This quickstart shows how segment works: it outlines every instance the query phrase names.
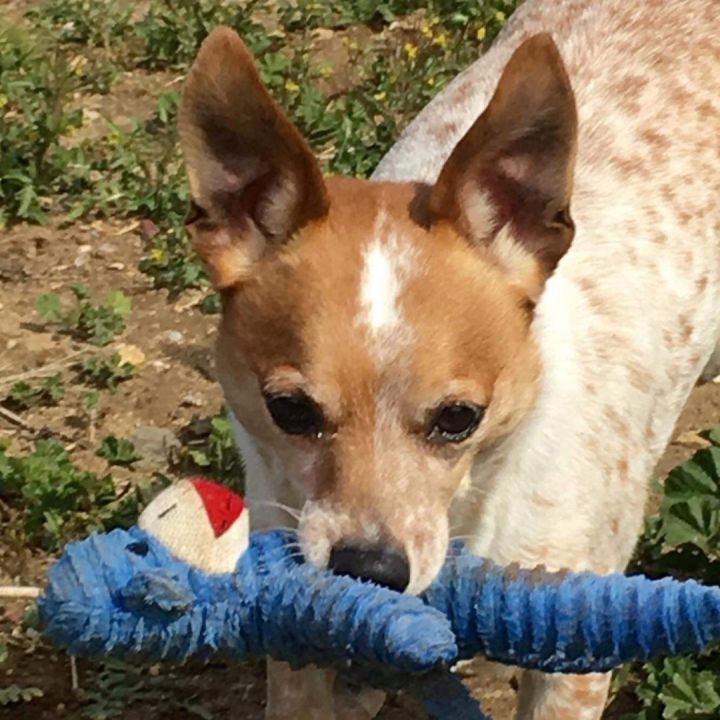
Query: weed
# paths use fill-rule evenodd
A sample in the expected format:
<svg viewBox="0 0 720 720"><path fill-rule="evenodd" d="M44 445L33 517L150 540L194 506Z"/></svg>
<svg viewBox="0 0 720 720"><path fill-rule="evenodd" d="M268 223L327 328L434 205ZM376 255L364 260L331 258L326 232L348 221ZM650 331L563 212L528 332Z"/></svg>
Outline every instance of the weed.
<svg viewBox="0 0 720 720"><path fill-rule="evenodd" d="M33 686L19 686L15 684L0 688L0 706L5 706L31 702L34 699L43 697L44 693L40 688Z"/></svg>
<svg viewBox="0 0 720 720"><path fill-rule="evenodd" d="M75 467L64 447L54 440L40 440L33 451L23 455L12 456L0 447L0 498L8 507L16 508L20 516L27 543L55 551L70 538L94 530L108 530L114 527L127 527L135 521L141 507L168 481L160 476L128 486L122 491L117 490L111 476L82 471Z"/></svg>
<svg viewBox="0 0 720 720"><path fill-rule="evenodd" d="M66 195L79 192L87 186L81 172L85 158L80 148L69 148L61 141L82 125L82 112L71 107L70 100L80 84L78 76L62 53L51 48L42 49L17 30L0 30L0 209L0 226L19 220L42 222L51 206Z"/></svg>
<svg viewBox="0 0 720 720"><path fill-rule="evenodd" d="M36 308L42 319L49 323L58 325L61 330L80 340L99 346L107 345L125 329L126 320L130 312L131 302L121 291L110 290L106 293L104 301L96 306L90 301L88 288L80 284L73 284L71 288L76 300L74 306L65 309L58 295L51 293L41 295L36 302Z"/></svg>
<svg viewBox="0 0 720 720"><path fill-rule="evenodd" d="M98 477L94 473L78 471L72 464L66 450L54 440L40 440L34 451L27 456L15 457L7 455L5 450L0 450L0 498L11 505L21 505L24 529L29 542L53 549L59 547L69 534L88 525L91 513L115 500L115 490L110 476Z"/></svg>
<svg viewBox="0 0 720 720"><path fill-rule="evenodd" d="M201 472L215 480L223 482L238 492L243 493L244 469L236 448L228 419L224 413L216 416L203 418L194 417L181 435L184 443L180 459L181 467L187 472Z"/></svg>
<svg viewBox="0 0 720 720"><path fill-rule="evenodd" d="M46 379L42 383L34 385L24 381L16 382L9 391L6 402L15 409L25 410L42 405L56 405L65 396L65 386L60 375L56 374Z"/></svg>
<svg viewBox="0 0 720 720"><path fill-rule="evenodd" d="M135 32L142 42L143 48L139 62L142 66L154 69L165 68L186 69L193 60L202 42L211 29L219 25L230 25L239 31L255 52L264 50L268 46L270 34L257 14L267 9L267 0L246 0L241 3L224 0L152 0L147 15L135 26Z"/></svg>
<svg viewBox="0 0 720 720"><path fill-rule="evenodd" d="M634 569L655 577L670 575L680 578L691 577L715 585L720 582L720 429L701 433L712 445L695 453L691 459L672 470L666 479L661 507L658 514L648 519L646 531L641 541ZM627 715L624 720L697 720L720 716L720 650L697 657L679 657L648 663L634 670L631 685L642 709L638 714Z"/></svg>
<svg viewBox="0 0 720 720"><path fill-rule="evenodd" d="M121 42L131 28L132 4L92 0L46 0L42 4L31 8L26 15L38 26L49 30L60 43L80 43L108 48Z"/></svg>
<svg viewBox="0 0 720 720"><path fill-rule="evenodd" d="M132 377L135 372L135 366L128 362L123 362L121 358L116 352L108 356L96 355L85 359L76 366L79 379L84 383L98 390L107 389L114 393L118 384ZM86 395L86 407L92 407L97 404L98 396L96 392L92 391Z"/></svg>
<svg viewBox="0 0 720 720"><path fill-rule="evenodd" d="M111 720L124 717L131 706L141 704L147 707L159 705L176 715L195 717L205 720L212 720L212 714L203 704L184 698L184 691L178 689L177 681L170 676L157 673L158 666L150 667L113 660L103 663L92 684L80 692L85 704L82 713L85 720Z"/></svg>
<svg viewBox="0 0 720 720"><path fill-rule="evenodd" d="M100 457L104 458L110 466L130 466L143 458L136 452L134 444L130 440L119 438L111 435L106 437L102 440L101 445L96 454Z"/></svg>

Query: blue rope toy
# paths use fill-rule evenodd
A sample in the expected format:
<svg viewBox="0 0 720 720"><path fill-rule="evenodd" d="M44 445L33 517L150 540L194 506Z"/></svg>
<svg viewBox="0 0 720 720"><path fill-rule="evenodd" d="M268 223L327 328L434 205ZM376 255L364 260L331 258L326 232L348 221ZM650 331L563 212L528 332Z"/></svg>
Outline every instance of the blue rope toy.
<svg viewBox="0 0 720 720"><path fill-rule="evenodd" d="M239 496L212 482L198 480L181 482L160 493L145 510L135 528L94 535L70 545L50 571L47 589L39 604L46 637L75 655L100 655L179 660L216 657L239 659L268 655L297 667L311 663L342 670L350 679L384 689L402 689L418 697L432 720L489 720L450 668L456 661L480 655L497 662L550 672L580 673L606 671L628 661L701 650L720 639L720 590L695 583L630 577L501 568L457 546L433 585L418 598L320 570L302 561L293 532L278 530L249 534L248 515Z"/></svg>

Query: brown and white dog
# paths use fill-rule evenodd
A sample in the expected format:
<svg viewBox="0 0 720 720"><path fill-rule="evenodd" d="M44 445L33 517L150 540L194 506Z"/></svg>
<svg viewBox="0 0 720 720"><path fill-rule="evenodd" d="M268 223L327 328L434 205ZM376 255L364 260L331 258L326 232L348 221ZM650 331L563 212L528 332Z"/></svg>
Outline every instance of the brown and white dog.
<svg viewBox="0 0 720 720"><path fill-rule="evenodd" d="M217 365L246 466L256 526L287 525L281 504L297 509L300 544L310 561L415 593L428 585L444 560L450 535L464 536L472 549L501 563L622 571L630 556L642 521L647 481L691 389L719 340L720 320L720 4L717 0L528 0L516 13L494 46L425 109L379 166L372 181L323 176L307 145L264 89L246 47L232 31L220 27L208 37L188 78L179 125L196 212L190 224L196 246L223 298ZM340 702L327 673L270 666L268 717L328 720L372 717L379 702L371 694ZM602 715L609 677L549 677L527 674L521 681L518 716L526 720L594 720Z"/></svg>

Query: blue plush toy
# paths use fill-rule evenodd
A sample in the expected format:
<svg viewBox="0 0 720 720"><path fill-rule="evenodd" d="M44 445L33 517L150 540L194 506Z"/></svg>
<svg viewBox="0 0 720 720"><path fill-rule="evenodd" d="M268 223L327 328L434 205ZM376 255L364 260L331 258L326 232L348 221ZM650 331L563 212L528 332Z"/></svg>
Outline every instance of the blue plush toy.
<svg viewBox="0 0 720 720"><path fill-rule="evenodd" d="M432 587L420 597L412 597L320 570L302 562L294 535L283 530L249 534L248 515L240 498L224 487L202 480L180 482L155 497L132 530L97 534L69 546L49 573L49 584L39 606L46 636L75 655L108 655L180 660L221 656L234 659L268 655L298 667L310 663L338 668L355 680L386 689L404 689L421 699L431 719L480 720L486 717L449 668L456 661L480 655L494 661L551 672L605 671L629 660L700 650L720 639L720 590L691 582L651 581L647 578L503 569L457 548Z"/></svg>

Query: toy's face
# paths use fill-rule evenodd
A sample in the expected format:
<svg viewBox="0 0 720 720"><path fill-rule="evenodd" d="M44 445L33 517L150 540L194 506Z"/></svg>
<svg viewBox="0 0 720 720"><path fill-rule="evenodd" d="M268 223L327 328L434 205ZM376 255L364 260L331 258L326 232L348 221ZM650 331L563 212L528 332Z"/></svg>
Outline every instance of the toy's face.
<svg viewBox="0 0 720 720"><path fill-rule="evenodd" d="M240 498L223 486L197 479L192 481L181 481L163 491L145 508L138 522L139 527L152 535L163 544L174 557L209 573L223 573L235 570L239 557L247 550L249 542L249 524L248 515Z"/></svg>

